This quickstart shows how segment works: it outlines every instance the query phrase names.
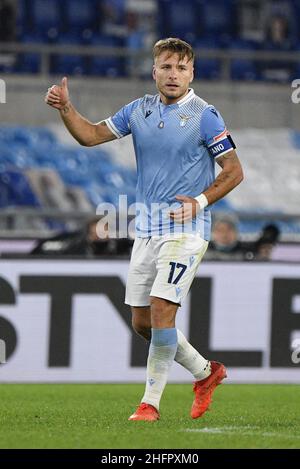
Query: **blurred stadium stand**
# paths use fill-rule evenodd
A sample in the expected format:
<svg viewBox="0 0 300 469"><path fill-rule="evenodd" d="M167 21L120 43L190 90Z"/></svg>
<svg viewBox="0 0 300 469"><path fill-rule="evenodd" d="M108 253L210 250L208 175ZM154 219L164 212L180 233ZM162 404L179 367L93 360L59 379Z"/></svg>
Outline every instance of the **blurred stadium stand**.
<svg viewBox="0 0 300 469"><path fill-rule="evenodd" d="M300 26L300 6L297 0L254 1L244 0L160 0L117 0L113 1L101 0L5 0L15 8L15 15L4 12L3 25L15 18L15 35L11 35L3 27L0 67L1 72L30 73L72 74L120 77L130 75L145 76L142 64L149 47L157 37L177 36L187 40L194 46L197 54L196 69L198 79L211 79L258 80L287 82L297 75L299 68ZM136 58L135 67L128 67L127 56ZM14 55L9 62L8 54Z"/></svg>
<svg viewBox="0 0 300 469"><path fill-rule="evenodd" d="M71 224L66 223L66 228L74 227L74 215L80 222L94 213L98 204L102 202L117 204L119 192L127 195L129 205L135 201L135 193L136 175L135 170L115 164L111 159L108 153L102 150L62 145L50 130L41 127L1 126L0 131L1 152L0 159L0 209L11 209L2 213L2 229L8 229L20 225L15 223L12 213L12 209L16 209L16 220L19 215L18 209L22 207L22 213L25 214L24 208L39 209L36 213L37 218L45 219L47 223L39 225L41 228L58 229L64 228L63 224L48 223L49 214L55 217L56 211L67 213L72 220ZM23 232L32 230L32 221L30 216L27 223L23 221L22 228ZM46 211L44 215L42 209L51 209Z"/></svg>
<svg viewBox="0 0 300 469"><path fill-rule="evenodd" d="M128 194L129 204L134 201L136 179L130 138L97 148L84 148L64 140L65 133L54 112L43 105L42 95L50 85L63 75L73 76L77 83L70 92L83 113L95 121L110 115L126 103L145 93L154 91L153 83L146 81L151 75L151 44L160 37L178 36L190 42L196 50L195 73L195 91L218 107L232 130L246 174L243 185L214 207L214 211L236 212L240 217L240 232L245 239L253 239L266 221L277 222L284 241L300 241L300 228L299 119L299 111L291 102L291 80L300 76L300 2L296 0L259 1L255 0L113 0L7 0L10 10L0 14L2 24L9 19L10 31L0 36L0 74L9 81L8 100L3 110L0 131L0 225L5 236L25 233L43 237L64 227L74 228L93 213L100 202L115 203L119 193Z"/></svg>
<svg viewBox="0 0 300 469"><path fill-rule="evenodd" d="M45 210L45 217L41 209L51 209L71 215L75 212L82 215L82 219L95 212L97 205L102 202L108 202L118 206L118 194L127 194L129 205L135 201L136 174L134 169L124 165L116 164L116 160L122 161L122 152L130 153L131 141L125 138L121 153L116 150L113 158L108 150L65 145L59 142L54 133L46 128L1 126L0 131L1 157L0 172L0 208L13 209L40 209L36 218L42 217L46 222L43 228L61 229L63 225L53 223L49 225L49 211ZM266 130L249 129L235 132L235 138L240 152L243 156L243 164L246 177L243 187L238 188L225 198L212 206L214 212L234 212L240 215L240 231L242 235L255 235L268 219L276 223L286 238L299 235L300 227L299 193L300 193L299 134L292 133L287 129ZM288 195L282 181L290 180ZM12 227L12 213L10 209L6 218ZM24 223L23 230L31 229L31 220L29 224ZM274 154L273 143L279 151ZM286 165L282 165L282 158L286 160Z"/></svg>

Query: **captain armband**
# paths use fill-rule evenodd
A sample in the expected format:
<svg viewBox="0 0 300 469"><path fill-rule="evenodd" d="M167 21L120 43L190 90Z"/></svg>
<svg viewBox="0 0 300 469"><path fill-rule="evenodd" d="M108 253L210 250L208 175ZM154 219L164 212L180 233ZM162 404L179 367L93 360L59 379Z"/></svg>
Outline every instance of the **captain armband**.
<svg viewBox="0 0 300 469"><path fill-rule="evenodd" d="M210 145L208 147L209 153L215 158L221 156L226 153L236 148L236 146L230 134L227 134L224 138L214 142Z"/></svg>

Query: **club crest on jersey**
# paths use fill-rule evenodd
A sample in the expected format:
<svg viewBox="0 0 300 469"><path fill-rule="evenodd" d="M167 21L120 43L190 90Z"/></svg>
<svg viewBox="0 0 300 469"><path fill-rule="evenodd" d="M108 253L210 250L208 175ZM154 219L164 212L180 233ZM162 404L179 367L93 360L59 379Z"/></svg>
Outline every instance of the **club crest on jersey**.
<svg viewBox="0 0 300 469"><path fill-rule="evenodd" d="M182 115L180 115L180 126L183 127L185 126L188 121L192 116Z"/></svg>

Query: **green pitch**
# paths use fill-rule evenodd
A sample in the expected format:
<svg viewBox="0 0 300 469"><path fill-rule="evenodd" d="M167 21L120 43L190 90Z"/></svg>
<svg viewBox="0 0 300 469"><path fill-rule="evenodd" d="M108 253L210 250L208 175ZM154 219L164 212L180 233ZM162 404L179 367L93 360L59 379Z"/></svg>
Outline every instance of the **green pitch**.
<svg viewBox="0 0 300 469"><path fill-rule="evenodd" d="M188 416L192 400L192 387L188 385L167 385L161 404L161 420L153 423L141 422L128 422L127 418L134 410L144 390L144 385L105 385L101 384L87 385L72 384L68 385L53 385L49 384L33 385L0 385L0 448L180 448L300 448L300 386L292 385L223 385L218 387L214 395L213 409L198 420L193 420Z"/></svg>

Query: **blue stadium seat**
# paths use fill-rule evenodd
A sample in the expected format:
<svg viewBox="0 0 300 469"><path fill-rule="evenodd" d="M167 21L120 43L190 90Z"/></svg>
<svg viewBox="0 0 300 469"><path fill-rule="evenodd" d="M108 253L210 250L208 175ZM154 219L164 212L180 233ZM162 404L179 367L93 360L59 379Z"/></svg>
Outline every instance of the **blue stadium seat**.
<svg viewBox="0 0 300 469"><path fill-rule="evenodd" d="M46 145L51 146L55 144L56 144L57 140L55 136L51 130L47 128L43 127L32 127L28 129L30 137L30 141L33 146L33 144L38 145Z"/></svg>
<svg viewBox="0 0 300 469"><path fill-rule="evenodd" d="M79 147L77 151L80 155L81 154L83 158L87 158L87 159L90 163L92 165L96 168L101 165L106 164L112 165L111 158L109 154L104 150L99 147Z"/></svg>
<svg viewBox="0 0 300 469"><path fill-rule="evenodd" d="M114 163L106 152L97 148L69 147L60 144L50 130L42 127L0 126L0 172L2 179L0 183L0 206L17 205L33 205L37 204L28 185L27 180L22 171L32 168L50 168L58 172L65 184L78 185L84 190L89 199L95 206L102 202L108 202L117 205L119 194L127 194L129 206L135 201L136 172L132 170Z"/></svg>
<svg viewBox="0 0 300 469"><path fill-rule="evenodd" d="M78 75L87 74L87 59L79 55L54 55L51 60L50 73L59 74ZM59 36L58 40L58 44L67 45L73 45L82 44L82 39L80 35L71 34L73 35L67 35Z"/></svg>
<svg viewBox="0 0 300 469"><path fill-rule="evenodd" d="M65 183L68 184L83 186L89 182L94 180L94 173L88 165L84 164L77 157L76 153L76 149L65 147L61 145L57 145L52 151L44 156L43 167L50 167L57 170L60 175Z"/></svg>
<svg viewBox="0 0 300 469"><path fill-rule="evenodd" d="M92 204L96 207L101 203L105 202L112 203L113 203L111 196L108 192L106 188L102 185L94 181L88 181L90 182L86 182L86 184L82 186L85 191L86 194Z"/></svg>
<svg viewBox="0 0 300 469"><path fill-rule="evenodd" d="M74 31L78 32L87 29L97 29L97 6L95 0L66 0L65 3L64 8L68 31Z"/></svg>
<svg viewBox="0 0 300 469"><path fill-rule="evenodd" d="M34 156L34 152L23 145L13 142L9 146L10 151L5 153L2 158L8 164L20 169L25 169L34 167L36 164Z"/></svg>
<svg viewBox="0 0 300 469"><path fill-rule="evenodd" d="M261 61L260 60L259 64L261 79L265 81L287 83L293 79L295 72L297 73L297 67L292 63L286 60L280 59L281 60ZM275 43L270 40L266 40L263 44L263 49L268 51L279 52L288 52L299 51L299 47L290 39L284 41L280 44ZM298 76L294 77L298 79Z"/></svg>
<svg viewBox="0 0 300 469"><path fill-rule="evenodd" d="M291 80L298 79L299 79L300 75L300 62L299 62L295 64L291 73Z"/></svg>
<svg viewBox="0 0 300 469"><path fill-rule="evenodd" d="M0 141L9 143L12 142L23 144L28 146L35 145L37 146L43 144L53 145L57 141L54 135L49 129L42 127L32 127L12 126L6 125L8 126L0 126Z"/></svg>
<svg viewBox="0 0 300 469"><path fill-rule="evenodd" d="M236 10L237 2L236 0L215 0L211 1L201 0L197 0L197 12L196 17L199 22L200 30L204 37L216 37L220 40L226 41L230 37L234 37L237 30L237 26L235 22L237 18Z"/></svg>
<svg viewBox="0 0 300 469"><path fill-rule="evenodd" d="M17 32L16 30L17 36L18 38L22 36L24 32L26 32L27 31L29 27L28 22L28 9L26 4L26 0L18 0L18 7L16 10L17 15L16 16L16 24Z"/></svg>
<svg viewBox="0 0 300 469"><path fill-rule="evenodd" d="M13 163L14 159L14 155L10 144L2 140L1 139L1 134L0 137L0 169L1 171L8 168L15 163Z"/></svg>
<svg viewBox="0 0 300 469"><path fill-rule="evenodd" d="M26 32L20 36L20 42L27 44L39 44L43 43L46 44L50 41L49 40L47 35L42 33L43 32Z"/></svg>
<svg viewBox="0 0 300 469"><path fill-rule="evenodd" d="M61 158L62 148L65 149L62 146L56 143L56 144L50 146L46 144L42 144L35 148L35 158L36 166L40 168L50 168L56 170L61 164Z"/></svg>
<svg viewBox="0 0 300 469"><path fill-rule="evenodd" d="M39 32L43 34L51 28L58 30L62 27L62 14L59 0L32 0L32 9L33 29L35 32Z"/></svg>
<svg viewBox="0 0 300 469"><path fill-rule="evenodd" d="M98 6L99 7L104 6L104 8L109 9L114 18L114 20L115 24L119 24L123 22L125 17L128 0L97 0Z"/></svg>
<svg viewBox="0 0 300 469"><path fill-rule="evenodd" d="M93 75L110 76L108 77L122 76L124 73L123 61L122 58L111 56L102 56L94 56L90 58L89 73ZM102 36L94 35L91 40L91 45L95 45L105 47L119 47L123 45L119 38L112 37L108 36Z"/></svg>
<svg viewBox="0 0 300 469"><path fill-rule="evenodd" d="M199 18L199 14L197 14L197 0L162 0L158 2L158 19L160 34L163 37L179 37L192 43L197 33Z"/></svg>
<svg viewBox="0 0 300 469"><path fill-rule="evenodd" d="M12 53L4 53L6 54L2 54L0 64L0 73L6 74L9 73L14 73L17 71L18 57L16 54Z"/></svg>
<svg viewBox="0 0 300 469"><path fill-rule="evenodd" d="M0 171L0 207L15 206L23 206L40 207L40 203L37 197L32 190L27 179L20 171L13 170Z"/></svg>
<svg viewBox="0 0 300 469"><path fill-rule="evenodd" d="M31 74L39 73L41 65L41 55L38 53L31 53L27 53L19 54L18 62L16 66L16 71L23 73L33 73ZM47 42L45 36L37 34L34 35L30 34L24 34L21 41L25 44L38 44Z"/></svg>
<svg viewBox="0 0 300 469"><path fill-rule="evenodd" d="M5 163L21 168L27 168L41 165L40 164L39 158L48 153L51 155L51 152L56 144L56 139L50 130L42 127L32 127L10 126L0 126L0 143L1 147L0 152L1 161L5 161Z"/></svg>
<svg viewBox="0 0 300 469"><path fill-rule="evenodd" d="M200 50L200 56L196 57L195 64L195 79L217 79L220 77L221 69L221 64L219 59L201 57L201 51L210 50L216 49L220 47L219 42L215 39L205 39L201 40L196 40L194 48Z"/></svg>
<svg viewBox="0 0 300 469"><path fill-rule="evenodd" d="M300 75L300 59L299 61L294 63L291 69L291 80L298 79L299 79ZM295 50L298 54L300 51L300 40L297 45L295 46ZM300 10L300 5L299 7L299 12ZM300 31L299 34L300 36Z"/></svg>
<svg viewBox="0 0 300 469"><path fill-rule="evenodd" d="M292 144L295 149L300 150L300 132L295 130L293 130L290 132L290 136Z"/></svg>
<svg viewBox="0 0 300 469"><path fill-rule="evenodd" d="M231 78L234 80L255 80L259 79L259 73L258 68L254 60L250 59L233 59L231 63ZM231 41L229 47L233 50L257 50L258 45L252 41L246 40L238 40L234 41Z"/></svg>

